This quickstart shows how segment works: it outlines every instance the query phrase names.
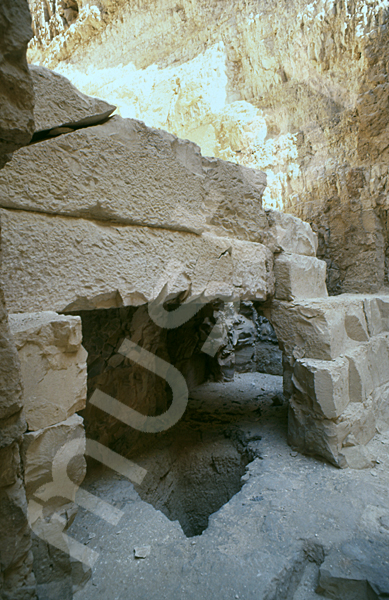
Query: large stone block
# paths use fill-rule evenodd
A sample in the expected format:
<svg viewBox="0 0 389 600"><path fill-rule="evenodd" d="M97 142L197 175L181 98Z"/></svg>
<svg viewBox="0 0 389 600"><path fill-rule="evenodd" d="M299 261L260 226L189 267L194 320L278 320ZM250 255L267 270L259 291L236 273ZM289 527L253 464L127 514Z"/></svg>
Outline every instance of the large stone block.
<svg viewBox="0 0 389 600"><path fill-rule="evenodd" d="M268 314L270 320L276 331L278 339L287 355L298 359L303 357L327 360L332 360L349 349L353 348L369 339L363 304L363 297L343 295L342 296L308 300L296 300L290 303L279 301L274 301Z"/></svg>
<svg viewBox="0 0 389 600"><path fill-rule="evenodd" d="M354 402L363 402L369 398L373 391L389 382L389 334L381 334L373 338L367 343L362 345L347 353L346 355L350 365L350 400Z"/></svg>
<svg viewBox="0 0 389 600"><path fill-rule="evenodd" d="M383 332L389 331L389 295L380 294L375 296L367 296L364 300L364 307L370 335L373 336L377 335Z"/></svg>
<svg viewBox="0 0 389 600"><path fill-rule="evenodd" d="M276 256L274 261L275 287L275 297L280 300L290 301L296 299L327 297L328 295L326 287L326 263L314 257L283 253Z"/></svg>
<svg viewBox="0 0 389 600"><path fill-rule="evenodd" d="M268 235L269 243L277 247L285 252L295 254L309 256L316 256L318 242L317 235L312 230L310 224L290 214L280 212L272 210L267 210L266 214L270 228L267 234Z"/></svg>
<svg viewBox="0 0 389 600"><path fill-rule="evenodd" d="M347 435L342 441L342 447L347 447L367 444L376 433L376 426L375 405L372 398L369 398L365 403L350 403L336 422L338 428L342 429L342 425L345 424L348 431Z"/></svg>
<svg viewBox="0 0 389 600"><path fill-rule="evenodd" d="M305 453L321 456L337 466L346 467L347 462L341 448L360 445L364 445L371 440L376 432L376 421L372 399L365 403L350 403L337 419L321 418L306 406L301 404L294 397L290 400L288 423L288 440L290 444Z"/></svg>
<svg viewBox="0 0 389 600"><path fill-rule="evenodd" d="M35 122L35 131L45 130L64 125L69 125L79 123L86 124L106 118L114 111L115 107L100 99L87 96L75 88L68 79L42 66L30 65L29 68L33 84L35 96L34 118Z"/></svg>
<svg viewBox="0 0 389 600"><path fill-rule="evenodd" d="M289 405L288 422L288 443L299 450L304 453L323 457L331 463L341 467L347 466L344 457L339 456L342 447L342 443L349 433L350 428L348 424L343 422L338 425L331 420L327 419L318 419L308 410L304 409L292 400Z"/></svg>
<svg viewBox="0 0 389 600"><path fill-rule="evenodd" d="M186 140L181 140L166 132L149 128L143 122L114 116L107 123L82 129L23 148L0 173L0 206L66 216L87 218L126 224L149 226L198 233L206 231L219 235L257 242L261 242L268 225L261 199L266 185L266 175L262 172L216 159L203 158L197 145Z"/></svg>
<svg viewBox="0 0 389 600"><path fill-rule="evenodd" d="M122 226L110 226L81 219L72 219L19 211L1 210L3 253L2 278L10 313L47 310L66 311L142 304L158 297L162 290L167 289L167 298L185 292L193 298L204 294L204 298L247 299L267 300L274 292L273 257L269 249L260 244L216 237L206 234L202 236L153 228Z"/></svg>
<svg viewBox="0 0 389 600"><path fill-rule="evenodd" d="M76 486L81 485L85 475L85 460L83 455L80 451L85 452L85 433L82 416L74 415L65 421L47 428L25 434L23 442L22 450L27 500L29 500L40 487L54 480L59 484L57 488L58 496L61 496L60 483L66 479L66 474ZM62 471L53 473L53 462L55 458ZM64 456L58 459L58 455L65 447ZM72 443L74 443L74 451L72 451ZM66 503L71 499L65 498Z"/></svg>
<svg viewBox="0 0 389 600"><path fill-rule="evenodd" d="M347 359L343 357L339 357L333 361L307 360L297 360L294 366L293 382L299 393L299 399L303 401L306 396L309 403L307 407L312 406L312 410L320 415L330 419L334 419L340 416L349 402L349 365Z"/></svg>
<svg viewBox="0 0 389 600"><path fill-rule="evenodd" d="M10 315L10 327L15 340L21 364L21 370L24 386L24 413L30 432L64 421L78 410L82 410L86 405L87 382L86 360L87 354L81 344L82 338L81 321L79 317L59 315L53 312Z"/></svg>

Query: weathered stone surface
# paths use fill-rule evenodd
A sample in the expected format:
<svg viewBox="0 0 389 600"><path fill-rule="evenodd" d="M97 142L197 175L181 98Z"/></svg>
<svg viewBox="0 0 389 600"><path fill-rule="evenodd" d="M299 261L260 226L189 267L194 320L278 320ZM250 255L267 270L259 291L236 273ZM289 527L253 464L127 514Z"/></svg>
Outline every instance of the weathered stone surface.
<svg viewBox="0 0 389 600"><path fill-rule="evenodd" d="M290 214L285 213L273 210L266 210L266 214L270 229L268 233L269 240L273 237L274 246L280 248L287 253L309 256L316 256L317 246L318 245L317 234L313 232L311 226L307 223Z"/></svg>
<svg viewBox="0 0 389 600"><path fill-rule="evenodd" d="M273 294L274 284L271 252L264 245L208 235L198 236L192 234L152 228L119 226L111 227L80 219L73 219L34 214L28 212L1 210L3 248L3 280L10 312L30 312L40 310L76 310L141 304L157 297L167 284L170 297L190 290L192 297L204 293L206 298L230 298L265 299Z"/></svg>
<svg viewBox="0 0 389 600"><path fill-rule="evenodd" d="M12 152L21 146L28 143L34 131L33 111L34 99L31 79L29 75L26 58L27 45L32 36L30 16L26 0L3 0L0 7L0 103L1 108L0 121L0 170L7 160L6 155Z"/></svg>
<svg viewBox="0 0 389 600"><path fill-rule="evenodd" d="M32 560L30 530L27 519L26 495L22 479L18 478L14 484L0 489L0 536L1 540L0 549L0 587L4 600L36 600L35 587L35 579L32 573Z"/></svg>
<svg viewBox="0 0 389 600"><path fill-rule="evenodd" d="M0 287L0 383L1 387L0 408L0 419L3 420L8 418L19 412L22 407L22 385L20 375L20 365L16 349L13 343L9 327L7 314L5 308L4 296Z"/></svg>
<svg viewBox="0 0 389 600"><path fill-rule="evenodd" d="M82 338L81 321L79 317L64 316L51 312L10 315L10 325L15 341L21 363L21 370L24 386L24 412L29 431L34 431L64 421L77 411L85 408L86 396L86 352L81 345Z"/></svg>
<svg viewBox="0 0 389 600"><path fill-rule="evenodd" d="M267 178L264 173L219 160L202 158L198 146L188 141L181 140L168 133L148 128L141 122L115 116L104 124L79 130L58 138L49 139L22 149L0 174L0 206L46 213L195 232L209 231L224 236L260 242L268 225L261 201Z"/></svg>
<svg viewBox="0 0 389 600"><path fill-rule="evenodd" d="M299 405L291 401L289 406L288 423L288 443L304 453L323 457L331 463L341 467L347 466L345 458L339 455L342 447L342 443L351 429L347 423L341 423L337 425L332 421L327 419L318 419L308 410L304 409Z"/></svg>
<svg viewBox="0 0 389 600"><path fill-rule="evenodd" d="M329 419L334 419L340 416L350 401L349 392L349 367L347 359L343 357L339 357L333 361L305 360L297 360L294 369L293 382L298 391L303 395L307 395L312 403L312 410Z"/></svg>
<svg viewBox="0 0 389 600"><path fill-rule="evenodd" d="M35 106L34 111L35 131L45 130L64 125L72 125L82 122L86 122L93 117L98 121L108 117L116 108L103 100L84 95L78 90L64 77L41 66L30 65L29 69L32 79L35 96Z"/></svg>
<svg viewBox="0 0 389 600"><path fill-rule="evenodd" d="M303 256L296 254L291 254L281 253L275 257L274 265L275 283L275 299L291 301L296 298L311 298L328 297L326 286L326 263L310 256Z"/></svg>
<svg viewBox="0 0 389 600"><path fill-rule="evenodd" d="M12 485L16 482L20 473L20 457L18 444L15 441L14 443L1 449L0 452L0 488Z"/></svg>
<svg viewBox="0 0 389 600"><path fill-rule="evenodd" d="M365 598L385 598L389 593L389 558L387 545L385 541L376 539L354 539L334 548L329 552L320 568L318 592L337 600L357 600Z"/></svg>
<svg viewBox="0 0 389 600"><path fill-rule="evenodd" d="M267 206L284 208L315 226L319 239L319 257L327 261L329 293L377 292L388 279L386 262L388 244L387 212L388 158L388 47L387 4L379 0L348 0L347 4L324 0L303 0L264 2L234 0L224 7L215 0L182 0L178 10L172 0L154 3L152 12L148 0L129 6L125 0L79 3L79 11L66 11L52 0L31 0L35 37L30 48L30 60L59 69L85 92L105 97L117 105L122 115L144 119L147 124L167 130L198 143L206 154L264 170L268 173Z"/></svg>
<svg viewBox="0 0 389 600"><path fill-rule="evenodd" d="M364 309L370 335L373 336L377 335L383 332L389 331L389 296L383 294L364 298Z"/></svg>
<svg viewBox="0 0 389 600"><path fill-rule="evenodd" d="M368 344L363 344L346 355L350 365L350 399L354 402L364 402L372 394L374 390L389 382L389 334L381 334L372 338Z"/></svg>
<svg viewBox="0 0 389 600"><path fill-rule="evenodd" d="M59 462L60 466L64 471L53 473L53 461L59 451L69 442L80 442L85 451L85 435L82 416L74 415L65 421L47 428L25 434L22 447L27 499L29 500L40 487L54 480L59 484L64 480L65 471L73 483L79 486L82 482L85 475L85 460L83 454L80 454L80 448L75 443L75 451L67 450L64 458ZM57 485L58 496L61 496L60 485ZM67 504L71 499L65 499Z"/></svg>
<svg viewBox="0 0 389 600"><path fill-rule="evenodd" d="M318 411L315 412L312 400L317 401L317 397L307 389L308 385L304 388L294 379L297 385L290 402L288 429L288 439L291 445L309 454L320 455L336 465L343 467L347 466L347 461L342 449L367 444L376 433L376 417L379 413L380 408L376 398L370 397L365 403L350 402L340 414L333 410L330 419L320 415ZM339 405L343 399L335 394L331 395L328 388L322 391L322 400L331 400L326 404L332 408L338 398ZM339 363L341 359L328 362L328 369L334 363ZM347 383L343 378L343 385L347 388Z"/></svg>
<svg viewBox="0 0 389 600"><path fill-rule="evenodd" d="M298 359L302 357L329 360L333 359L350 349L369 339L363 305L363 297L343 295L341 296L308 300L296 300L290 303L274 301L270 313L270 319L276 331L279 341L283 346L287 355Z"/></svg>
<svg viewBox="0 0 389 600"><path fill-rule="evenodd" d="M342 449L341 455L345 457L347 464L350 468L358 470L368 468L374 467L376 463L376 458L365 446L361 445L356 446L344 447Z"/></svg>

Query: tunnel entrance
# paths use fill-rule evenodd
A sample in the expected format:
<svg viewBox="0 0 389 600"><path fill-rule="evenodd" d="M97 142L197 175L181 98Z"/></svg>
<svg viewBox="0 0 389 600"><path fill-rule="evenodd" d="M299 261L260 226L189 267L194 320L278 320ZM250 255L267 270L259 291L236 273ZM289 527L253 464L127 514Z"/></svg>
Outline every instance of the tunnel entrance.
<svg viewBox="0 0 389 600"><path fill-rule="evenodd" d="M260 458L261 422L269 414L276 415L286 432L287 412L282 393L281 354L273 328L250 301L239 306L217 302L203 306L188 322L173 330L160 328L149 316L147 306L80 311L83 329L83 343L88 353L88 399L97 388L144 414L157 416L165 412L172 403L171 389L166 381L143 367L133 363L117 351L126 337L173 365L184 375L189 391L188 405L183 416L175 425L160 433L146 433L135 430L88 403L83 413L87 437L96 440L145 469L147 474L141 484L133 484L140 498L162 512L172 521L178 521L187 537L200 535L208 526L210 516L230 500L244 485L247 465L256 458ZM216 323L222 334L217 352L212 356L203 352L204 344ZM89 469L100 468L94 460L89 460ZM174 310L176 305L172 302L167 309Z"/></svg>

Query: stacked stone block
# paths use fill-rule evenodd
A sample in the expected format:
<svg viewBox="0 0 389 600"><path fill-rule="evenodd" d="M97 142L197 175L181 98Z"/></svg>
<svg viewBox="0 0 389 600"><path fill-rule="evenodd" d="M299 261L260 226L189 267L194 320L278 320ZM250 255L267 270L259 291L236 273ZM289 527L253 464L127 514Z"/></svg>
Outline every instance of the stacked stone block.
<svg viewBox="0 0 389 600"><path fill-rule="evenodd" d="M321 455L338 466L353 466L355 453L351 448L364 445L371 440L378 429L383 430L389 428L389 294L367 296L345 295L328 298L290 302L274 301L270 312L272 321L287 358L287 368L284 376L286 389L290 398L289 425L289 440L292 445L305 452Z"/></svg>
<svg viewBox="0 0 389 600"><path fill-rule="evenodd" d="M35 533L39 531L42 519L39 510L41 505L46 519L53 517L54 513L64 519L64 532L69 527L76 514L76 507L72 498L62 496L61 489L57 487L56 495L43 502L39 497L46 485L56 480L63 480L66 474L74 484L76 489L81 484L85 474L85 460L83 454L85 447L85 432L82 418L75 412L85 407L87 374L86 369L86 352L82 346L81 321L79 317L58 315L54 312L42 312L10 315L10 326L19 356L24 389L24 412L27 423L27 433L23 435L22 458L30 525ZM73 586L70 557L59 548L48 544L47 539L36 534L33 541L34 571L36 576L38 593L40 600L50 599L58 595L64 600L71 599ZM66 446L76 441L74 456L70 452L68 468L62 473L54 473L53 467L56 459Z"/></svg>

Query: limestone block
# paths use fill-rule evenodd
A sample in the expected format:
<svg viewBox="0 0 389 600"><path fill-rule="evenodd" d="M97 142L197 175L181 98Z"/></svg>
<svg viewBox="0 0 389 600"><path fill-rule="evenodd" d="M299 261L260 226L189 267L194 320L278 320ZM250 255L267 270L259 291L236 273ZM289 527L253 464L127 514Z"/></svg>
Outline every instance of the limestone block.
<svg viewBox="0 0 389 600"><path fill-rule="evenodd" d="M312 230L310 224L290 214L280 212L272 210L267 210L266 214L270 228L268 234L270 243L288 253L310 256L316 256L318 242L317 235Z"/></svg>
<svg viewBox="0 0 389 600"><path fill-rule="evenodd" d="M338 418L334 419L321 418L305 405L300 403L298 395L291 398L289 407L288 428L288 442L293 446L308 454L318 455L341 467L348 466L342 452L342 448L360 445L366 445L376 433L376 421L372 399L364 404L360 403L350 403Z"/></svg>
<svg viewBox="0 0 389 600"><path fill-rule="evenodd" d="M30 65L29 68L33 84L35 96L34 118L35 122L35 131L47 130L58 126L75 124L80 122L84 124L91 123L94 116L96 122L109 116L117 108L102 100L88 96L77 90L68 79L42 66Z"/></svg>
<svg viewBox="0 0 389 600"><path fill-rule="evenodd" d="M347 359L343 357L339 357L332 361L314 360L297 360L294 366L293 382L298 391L300 400L307 396L312 404L313 411L329 419L334 419L341 415L349 402L349 367Z"/></svg>
<svg viewBox="0 0 389 600"><path fill-rule="evenodd" d="M342 424L346 424L348 431L347 435L342 441L342 446L347 447L367 444L372 439L376 432L376 425L375 406L371 397L364 403L350 403L337 421L337 427L341 428Z"/></svg>
<svg viewBox="0 0 389 600"><path fill-rule="evenodd" d="M215 237L207 234L200 236L183 232L167 231L163 229L125 226L109 226L84 220L50 216L20 211L0 210L2 223L3 253L2 276L10 313L48 310L67 311L143 304L158 297L162 290L167 290L167 297L173 297L182 292L188 293L188 297L197 297L203 294L205 299L221 298L233 300L239 298L265 300L274 294L273 258L269 249L260 244Z"/></svg>
<svg viewBox="0 0 389 600"><path fill-rule="evenodd" d="M268 228L268 223L265 212L262 208L262 196L266 186L266 174L261 171L245 167L240 165L214 158L204 157L201 162L205 176L204 183L205 196L204 200L205 206L206 229L220 236L232 236L240 239L266 243L264 233Z"/></svg>
<svg viewBox="0 0 389 600"><path fill-rule="evenodd" d="M58 493L60 483L67 475L76 486L81 484L85 475L85 461L84 456L80 451L85 452L85 433L82 416L74 415L64 422L33 432L24 435L22 450L25 478L27 499L29 500L40 487L54 480L58 482ZM56 466L53 474L53 462L56 458ZM67 503L70 499L65 499Z"/></svg>
<svg viewBox="0 0 389 600"><path fill-rule="evenodd" d="M340 296L307 300L295 300L290 303L274 300L268 315L270 320L276 331L278 339L286 354L295 358L311 358L329 360L333 359L359 344L369 339L363 307L363 297L340 295Z"/></svg>
<svg viewBox="0 0 389 600"><path fill-rule="evenodd" d="M389 331L389 295L379 294L381 295L369 296L365 297L364 302L365 313L370 335L374 336L386 331Z"/></svg>
<svg viewBox="0 0 389 600"><path fill-rule="evenodd" d="M106 123L82 129L23 148L0 173L0 206L66 216L80 217L125 224L149 226L200 233L206 230L220 235L258 242L262 240L263 232L268 226L261 202L267 176L261 172L218 160L202 159L198 146L192 142L181 140L168 133L146 127L142 122L115 116Z"/></svg>
<svg viewBox="0 0 389 600"><path fill-rule="evenodd" d="M347 464L350 468L359 470L361 469L370 468L374 466L376 462L376 458L365 446L359 445L357 446L343 448L341 453L345 458Z"/></svg>
<svg viewBox="0 0 389 600"><path fill-rule="evenodd" d="M85 408L87 388L87 370L86 363L87 353L81 345L82 338L81 321L79 317L59 315L53 312L10 315L10 326L18 350L24 387L24 413L30 432L64 421L74 413Z"/></svg>
<svg viewBox="0 0 389 600"><path fill-rule="evenodd" d="M276 256L274 261L275 287L275 297L280 300L290 301L296 298L309 298L328 297L326 286L326 263L314 257L283 253Z"/></svg>
<svg viewBox="0 0 389 600"><path fill-rule="evenodd" d="M289 404L288 423L288 443L293 447L298 449L303 453L320 456L339 467L347 466L344 456L339 456L343 441L349 432L350 426L344 422L337 424L331 420L325 419L318 419L310 412L305 410L292 399Z"/></svg>
<svg viewBox="0 0 389 600"><path fill-rule="evenodd" d="M376 423L377 429L381 432L389 430L389 384L385 384L380 387L375 389L372 395L372 403L374 408L374 412Z"/></svg>
<svg viewBox="0 0 389 600"><path fill-rule="evenodd" d="M362 345L346 354L348 360L350 365L350 400L354 402L364 402L371 395L373 391L389 382L389 334L381 334L373 338L367 343Z"/></svg>

